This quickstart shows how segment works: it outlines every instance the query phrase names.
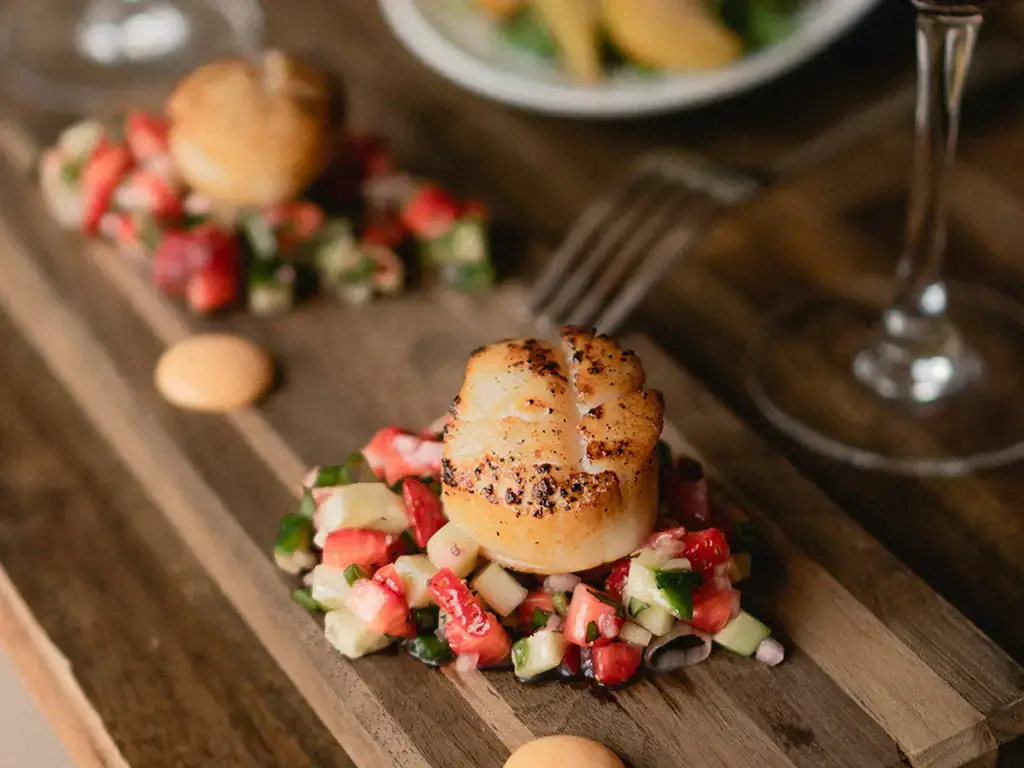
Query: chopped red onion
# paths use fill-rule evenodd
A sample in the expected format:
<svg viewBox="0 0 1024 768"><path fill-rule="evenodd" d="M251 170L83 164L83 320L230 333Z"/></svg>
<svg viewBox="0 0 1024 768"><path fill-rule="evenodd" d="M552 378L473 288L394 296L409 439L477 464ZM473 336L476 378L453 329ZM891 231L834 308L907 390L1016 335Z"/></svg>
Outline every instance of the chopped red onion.
<svg viewBox="0 0 1024 768"><path fill-rule="evenodd" d="M730 614L731 618L735 618L741 611L741 593L739 590L733 589L731 593L731 609Z"/></svg>
<svg viewBox="0 0 1024 768"><path fill-rule="evenodd" d="M553 574L546 577L543 583L543 587L544 591L549 593L572 592L581 581L580 577L573 574Z"/></svg>
<svg viewBox="0 0 1024 768"><path fill-rule="evenodd" d="M552 612L549 616L546 623L543 628L549 630L558 630L562 628L563 624L563 618L554 612Z"/></svg>
<svg viewBox="0 0 1024 768"><path fill-rule="evenodd" d="M456 661L454 666L456 671L462 673L473 671L477 668L479 659L479 654L462 654L457 656Z"/></svg>
<svg viewBox="0 0 1024 768"><path fill-rule="evenodd" d="M701 663L709 657L711 652L711 640L709 636L680 621L675 623L669 632L659 637L654 638L647 648L644 655L646 666L657 672L670 672L684 667Z"/></svg>
<svg viewBox="0 0 1024 768"><path fill-rule="evenodd" d="M597 618L597 626L599 631L602 636L608 639L613 639L618 636L620 629L620 623L615 615L604 613Z"/></svg>
<svg viewBox="0 0 1024 768"><path fill-rule="evenodd" d="M758 647L756 654L757 660L769 666L774 667L783 661L785 657L785 652L783 646L776 640L770 637L762 640Z"/></svg>

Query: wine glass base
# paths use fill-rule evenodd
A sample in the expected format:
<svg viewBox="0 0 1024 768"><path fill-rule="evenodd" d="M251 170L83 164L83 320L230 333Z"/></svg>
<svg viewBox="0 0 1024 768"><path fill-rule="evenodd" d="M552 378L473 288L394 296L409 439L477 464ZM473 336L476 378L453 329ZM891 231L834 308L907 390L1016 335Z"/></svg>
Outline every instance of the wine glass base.
<svg viewBox="0 0 1024 768"><path fill-rule="evenodd" d="M962 365L947 387L931 398L903 398L894 390L887 392L877 353L882 314L891 294L891 285L866 281L844 295L811 297L793 302L774 311L756 332L749 347L746 362L746 384L755 404L773 425L814 452L866 469L921 476L958 476L1024 459L1024 307L982 287L950 284L947 301Z"/></svg>

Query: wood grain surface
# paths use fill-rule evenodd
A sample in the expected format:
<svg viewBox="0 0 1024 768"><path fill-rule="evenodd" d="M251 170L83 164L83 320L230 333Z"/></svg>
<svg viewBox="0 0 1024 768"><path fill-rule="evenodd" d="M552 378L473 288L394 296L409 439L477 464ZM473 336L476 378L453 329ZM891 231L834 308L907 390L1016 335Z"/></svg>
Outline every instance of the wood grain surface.
<svg viewBox="0 0 1024 768"><path fill-rule="evenodd" d="M357 310L318 300L283 318L195 320L160 298L141 275L114 254L51 227L9 141L0 171L0 307L5 315L0 398L25 406L36 422L18 428L19 413L5 414L4 434L78 471L33 470L65 489L88 488L59 518L77 534L70 593L55 589L62 572L33 567L51 550L35 497L14 506L19 523L0 526L4 567L64 653L129 763L136 765L345 765L335 738L358 766L496 766L523 740L548 733L575 732L603 740L636 766L979 766L1024 764L1024 621L1024 488L1019 467L958 481L918 481L860 473L807 456L764 427L747 400L737 365L753 322L792 289L840 285L856 274L889 272L898 245L909 126L898 126L848 156L771 195L716 229L697 255L652 295L634 324L650 334L630 339L668 400L669 438L705 459L722 493L757 523L763 539L745 600L776 628L791 656L774 670L722 653L684 675L648 681L610 697L560 685L524 687L507 674L434 673L408 659L382 656L347 664L330 651L313 620L293 605L267 554L277 523L305 466L344 455L384 423L425 424L447 405L471 348L520 329L515 288L481 301L415 295ZM738 161L763 162L907 73L909 18L900 4L886 4L868 26L812 67L750 97L689 115L642 122L586 124L529 116L476 100L421 69L388 35L372 5L314 2L293 14L270 2L271 28L281 44L315 50L348 77L356 123L394 136L402 159L488 201L541 244L550 245L588 196L638 148L680 141ZM970 114L953 227L954 274L971 275L1024 299L1019 227L1024 171L1005 159L1021 149L1024 110L1017 90ZM152 391L152 366L165 346L199 327L241 332L273 351L282 361L283 385L256 408L223 418L177 413ZM20 115L39 138L53 135L54 122ZM145 654L149 626L161 628L158 659ZM842 74L849 56L873 52L856 74ZM830 398L836 383L820 378L817 397ZM99 491L92 475L109 478L131 476ZM528 258L506 265L512 273L531 270ZM107 626L127 604L132 616Z"/></svg>

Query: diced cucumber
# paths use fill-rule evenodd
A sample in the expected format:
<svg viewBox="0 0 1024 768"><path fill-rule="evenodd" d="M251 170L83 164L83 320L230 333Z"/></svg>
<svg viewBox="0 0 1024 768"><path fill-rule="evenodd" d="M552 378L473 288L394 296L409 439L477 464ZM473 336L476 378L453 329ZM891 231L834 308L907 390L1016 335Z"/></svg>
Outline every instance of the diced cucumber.
<svg viewBox="0 0 1024 768"><path fill-rule="evenodd" d="M472 582L473 589L501 616L506 616L510 614L521 604L528 594L528 590L519 583L516 579L497 563L491 561Z"/></svg>
<svg viewBox="0 0 1024 768"><path fill-rule="evenodd" d="M432 634L438 629L440 617L439 609L435 606L420 608L413 608L411 612L416 628L418 634L423 635Z"/></svg>
<svg viewBox="0 0 1024 768"><path fill-rule="evenodd" d="M631 561L625 591L627 605L631 598L661 609L679 618L692 618L692 586L700 583L700 576L685 569L665 570L648 567L641 562L641 558L635 558ZM674 562L679 565L688 564L684 557L667 563Z"/></svg>
<svg viewBox="0 0 1024 768"><path fill-rule="evenodd" d="M652 605L635 615L632 619L633 622L647 630L656 636L662 635L669 631L675 622L675 618L672 614L657 605Z"/></svg>
<svg viewBox="0 0 1024 768"><path fill-rule="evenodd" d="M751 556L749 552L741 552L733 554L730 560L729 575L730 580L735 584L740 582L750 577L751 573Z"/></svg>
<svg viewBox="0 0 1024 768"><path fill-rule="evenodd" d="M552 600L555 611L560 617L564 618L567 616L569 605L569 598L567 594L562 592L552 594Z"/></svg>
<svg viewBox="0 0 1024 768"><path fill-rule="evenodd" d="M369 578L369 574L358 564L351 564L344 568L343 573L346 583L351 587L357 580Z"/></svg>
<svg viewBox="0 0 1024 768"><path fill-rule="evenodd" d="M312 522L307 518L294 514L286 514L281 520L273 551L275 561L279 568L291 574L295 575L316 565L317 558L310 550L312 534Z"/></svg>
<svg viewBox="0 0 1024 768"><path fill-rule="evenodd" d="M449 522L436 532L427 543L427 555L437 568L448 568L461 578L468 576L472 571L476 564L480 548L478 544L453 523Z"/></svg>
<svg viewBox="0 0 1024 768"><path fill-rule="evenodd" d="M395 562L395 566L403 582L406 600L411 608L421 608L433 604L433 599L428 589L427 584L429 580L436 572L437 568L426 555L419 554L417 555L404 555L397 558Z"/></svg>
<svg viewBox="0 0 1024 768"><path fill-rule="evenodd" d="M310 579L311 594L312 598L329 610L339 609L345 607L345 600L351 589L343 570L320 564L313 569Z"/></svg>
<svg viewBox="0 0 1024 768"><path fill-rule="evenodd" d="M513 664L517 677L525 679L532 678L557 667L561 662L565 655L567 644L562 632L554 630L540 630L518 641L514 645L512 651Z"/></svg>
<svg viewBox="0 0 1024 768"><path fill-rule="evenodd" d="M315 566L317 562L317 557L311 552L297 549L289 553L275 547L273 554L275 562L279 569L291 575L297 575Z"/></svg>
<svg viewBox="0 0 1024 768"><path fill-rule="evenodd" d="M308 587L293 589L292 596L293 601L312 613L317 613L324 610L326 608L313 598Z"/></svg>
<svg viewBox="0 0 1024 768"><path fill-rule="evenodd" d="M771 631L767 626L746 612L741 610L720 632L712 636L714 642L742 656L753 656L761 642L770 635Z"/></svg>
<svg viewBox="0 0 1024 768"><path fill-rule="evenodd" d="M446 641L431 634L410 639L404 642L403 646L410 655L428 666L439 666L448 662L453 658L452 651Z"/></svg>
<svg viewBox="0 0 1024 768"><path fill-rule="evenodd" d="M620 630L619 639L623 641L646 647L653 637L653 633L649 630L636 623L626 621Z"/></svg>
<svg viewBox="0 0 1024 768"><path fill-rule="evenodd" d="M88 157L102 140L106 131L105 127L99 120L87 119L75 123L63 131L58 139L57 145L62 154L74 160L83 160Z"/></svg>
<svg viewBox="0 0 1024 768"><path fill-rule="evenodd" d="M383 483L367 482L339 487L321 503L318 512L318 529L313 542L322 549L330 532L342 528L362 528L376 530L395 535L402 533L410 524L402 499L391 491Z"/></svg>
<svg viewBox="0 0 1024 768"><path fill-rule="evenodd" d="M385 635L372 631L357 617L346 609L329 611L325 616L324 630L325 636L335 649L348 658L355 659L367 654L380 650L390 644L391 640Z"/></svg>

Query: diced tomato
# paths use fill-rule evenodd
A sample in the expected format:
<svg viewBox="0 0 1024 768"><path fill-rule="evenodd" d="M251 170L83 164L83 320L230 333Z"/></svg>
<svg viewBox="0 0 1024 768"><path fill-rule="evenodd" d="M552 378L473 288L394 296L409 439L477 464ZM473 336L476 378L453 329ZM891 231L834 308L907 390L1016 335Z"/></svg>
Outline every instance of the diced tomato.
<svg viewBox="0 0 1024 768"><path fill-rule="evenodd" d="M428 588L437 603L448 615L451 621L461 624L470 634L483 634L487 628L487 620L483 607L461 579L449 569L443 568L435 573L428 583Z"/></svg>
<svg viewBox="0 0 1024 768"><path fill-rule="evenodd" d="M424 240L433 240L447 233L459 217L459 206L456 200L439 186L431 184L421 186L403 208L401 213L402 221L409 230Z"/></svg>
<svg viewBox="0 0 1024 768"><path fill-rule="evenodd" d="M593 677L602 685L611 686L624 684L634 676L641 662L643 650L640 646L624 642L616 642L591 649L591 657L593 668Z"/></svg>
<svg viewBox="0 0 1024 768"><path fill-rule="evenodd" d="M667 516L682 523L692 529L701 529L707 527L710 522L708 487L700 463L687 457L680 457L673 466L662 469L660 485L661 501Z"/></svg>
<svg viewBox="0 0 1024 768"><path fill-rule="evenodd" d="M218 235L213 239L208 260L190 277L186 290L187 299L191 309L198 312L212 312L234 303L239 297L239 273L241 266L236 242L226 236ZM196 232L208 226L203 224ZM202 233L198 237L206 237Z"/></svg>
<svg viewBox="0 0 1024 768"><path fill-rule="evenodd" d="M402 493L406 511L409 517L413 537L419 547L426 547L428 541L437 531L447 523L443 510L440 498L436 495L422 482L414 478L407 478L403 481Z"/></svg>
<svg viewBox="0 0 1024 768"><path fill-rule="evenodd" d="M387 427L378 431L364 448L362 452L373 472L391 486L406 477L440 477L440 468L442 443L438 440L426 440L397 427Z"/></svg>
<svg viewBox="0 0 1024 768"><path fill-rule="evenodd" d="M376 530L352 528L341 528L329 534L323 548L322 559L325 566L342 569L354 564L369 570L376 566L383 566L396 558L396 548L400 546L400 538Z"/></svg>
<svg viewBox="0 0 1024 768"><path fill-rule="evenodd" d="M104 139L96 148L86 163L83 171L81 190L83 205L83 216L82 225L84 233L91 234L96 232L100 219L109 209L115 190L132 165L132 157L127 147L120 144L112 144Z"/></svg>
<svg viewBox="0 0 1024 768"><path fill-rule="evenodd" d="M576 645L590 647L607 644L617 636L624 622L621 613L621 605L611 596L581 582L575 587L565 620L564 633L566 640Z"/></svg>
<svg viewBox="0 0 1024 768"><path fill-rule="evenodd" d="M407 232L400 219L395 216L385 215L377 215L372 217L363 231L361 240L363 243L381 245L393 250L405 239Z"/></svg>
<svg viewBox="0 0 1024 768"><path fill-rule="evenodd" d="M387 586L393 591L404 598L405 594L405 589L404 584L396 567L393 563L388 563L377 570L373 575L372 579Z"/></svg>
<svg viewBox="0 0 1024 768"><path fill-rule="evenodd" d="M552 595L542 590L528 594L518 608L518 618L520 629L527 633L531 633L538 627L534 620L536 611L540 609L545 615L545 621L555 610Z"/></svg>
<svg viewBox="0 0 1024 768"><path fill-rule="evenodd" d="M693 592L693 616L687 623L699 630L712 634L719 632L729 621L732 617L732 607L739 594L738 590L730 589L721 590L711 589L707 587L701 587Z"/></svg>
<svg viewBox="0 0 1024 768"><path fill-rule="evenodd" d="M141 112L134 112L128 114L125 120L125 138L132 155L140 162L148 160L168 153L169 149L167 136L168 132L168 124L162 117L153 114Z"/></svg>
<svg viewBox="0 0 1024 768"><path fill-rule="evenodd" d="M630 558L624 558L615 563L610 573L605 581L605 589L616 601L621 601L625 587L630 567Z"/></svg>
<svg viewBox="0 0 1024 768"><path fill-rule="evenodd" d="M367 627L376 632L394 637L412 638L416 636L416 629L408 606L403 596L398 594L383 583L367 579L357 579L346 598L346 605Z"/></svg>
<svg viewBox="0 0 1024 768"><path fill-rule="evenodd" d="M390 484L394 483L386 478L390 458L394 453L392 445L396 437L409 434L406 430L396 427L386 427L377 431L364 448L362 452L373 472L379 477L386 480Z"/></svg>
<svg viewBox="0 0 1024 768"><path fill-rule="evenodd" d="M182 211L182 198L176 186L165 178L145 169L136 169L127 176L115 192L115 202L119 208L133 212L148 213L158 217L167 217L178 216Z"/></svg>
<svg viewBox="0 0 1024 768"><path fill-rule="evenodd" d="M483 612L485 623L482 631L471 632L459 621L448 621L445 625L445 637L452 650L459 655L476 655L478 659L477 664L484 667L498 664L507 658L511 649L511 642L507 633L494 614L489 612Z"/></svg>
<svg viewBox="0 0 1024 768"><path fill-rule="evenodd" d="M314 203L306 201L300 201L273 206L264 212L264 217L268 224L276 230L279 245L285 247L307 241L316 235L322 227L325 219L325 214L322 208Z"/></svg>
<svg viewBox="0 0 1024 768"><path fill-rule="evenodd" d="M684 538L682 555L688 559L693 570L702 573L706 573L712 570L715 566L728 561L730 554L730 549L725 536L719 529L709 528L704 530L688 533Z"/></svg>
<svg viewBox="0 0 1024 768"><path fill-rule="evenodd" d="M566 648L565 654L558 669L559 674L563 677L574 677L580 674L581 668L581 651L580 647L569 643Z"/></svg>

